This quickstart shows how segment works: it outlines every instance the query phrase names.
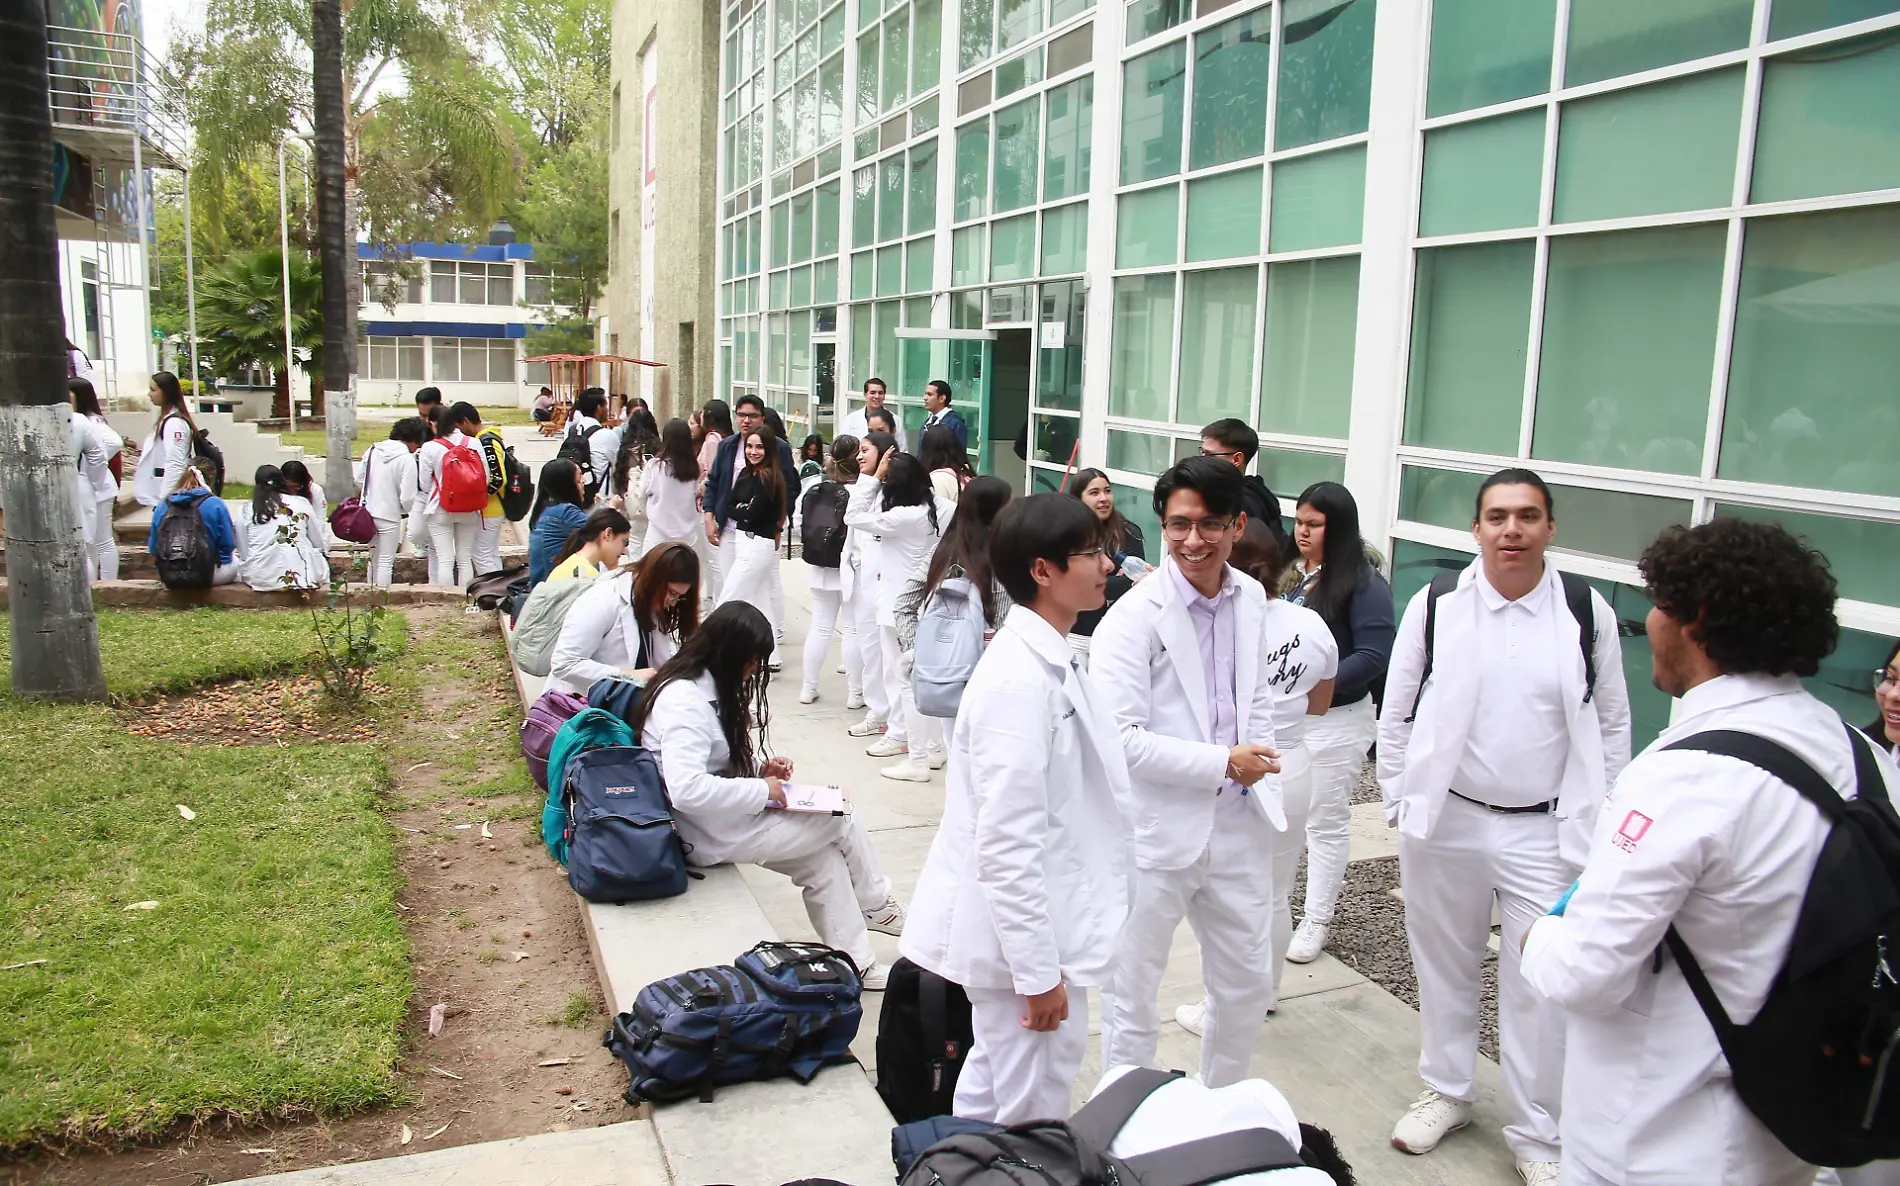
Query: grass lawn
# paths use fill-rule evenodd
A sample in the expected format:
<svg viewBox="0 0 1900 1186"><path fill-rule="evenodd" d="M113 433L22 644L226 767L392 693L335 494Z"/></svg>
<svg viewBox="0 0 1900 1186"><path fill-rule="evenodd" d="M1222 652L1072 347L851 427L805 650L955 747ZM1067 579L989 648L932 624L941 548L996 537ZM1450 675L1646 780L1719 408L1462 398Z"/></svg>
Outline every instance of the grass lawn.
<svg viewBox="0 0 1900 1186"><path fill-rule="evenodd" d="M252 1118L359 1107L391 1098L410 981L408 938L392 906L398 885L393 838L381 804L391 782L381 747L373 745L191 747L127 735L104 707L50 706L0 698L0 940L0 966L46 960L0 973L0 1152L36 1143L159 1133L182 1119L222 1115ZM196 682L301 669L313 645L308 614L207 609L185 612L101 611L99 632L110 688L122 698L182 690Z"/></svg>
<svg viewBox="0 0 1900 1186"><path fill-rule="evenodd" d="M484 425L495 427L532 424L531 410L509 407L479 407L479 411ZM359 419L356 434L352 440L351 452L352 458L359 458L369 446L388 437L390 423L381 421L367 421ZM295 433L283 432L278 434L283 446L302 446L311 457L323 457L327 448L327 440L324 431L300 431Z"/></svg>

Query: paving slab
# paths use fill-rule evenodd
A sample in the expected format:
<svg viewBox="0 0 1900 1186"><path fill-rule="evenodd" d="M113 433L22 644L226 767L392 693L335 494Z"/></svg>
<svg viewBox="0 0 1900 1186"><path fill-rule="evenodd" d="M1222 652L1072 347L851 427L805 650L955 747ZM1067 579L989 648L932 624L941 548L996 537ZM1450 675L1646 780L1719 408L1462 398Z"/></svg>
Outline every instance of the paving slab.
<svg viewBox="0 0 1900 1186"><path fill-rule="evenodd" d="M1354 861L1394 857L1398 855L1398 829L1387 826L1382 803L1375 801L1369 803L1353 804L1350 809L1349 830L1350 860Z"/></svg>
<svg viewBox="0 0 1900 1186"><path fill-rule="evenodd" d="M244 1179L232 1186L542 1186L672 1186L676 1179L670 1174L651 1121L631 1121L606 1126L467 1145L450 1149Z"/></svg>

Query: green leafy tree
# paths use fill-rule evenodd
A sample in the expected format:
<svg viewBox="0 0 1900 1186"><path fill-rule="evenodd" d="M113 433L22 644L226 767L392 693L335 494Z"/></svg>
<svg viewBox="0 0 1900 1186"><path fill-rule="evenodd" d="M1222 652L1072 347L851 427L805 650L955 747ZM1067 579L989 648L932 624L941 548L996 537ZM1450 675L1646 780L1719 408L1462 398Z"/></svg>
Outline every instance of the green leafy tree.
<svg viewBox="0 0 1900 1186"><path fill-rule="evenodd" d="M285 362L282 254L276 248L262 248L233 257L202 281L198 318L202 350L214 373L225 376L254 365L271 368L276 375L275 416L289 416L289 372ZM308 254L292 250L290 273L292 344L305 355L296 363L320 382L323 338L322 283L317 264Z"/></svg>
<svg viewBox="0 0 1900 1186"><path fill-rule="evenodd" d="M611 67L611 5L609 0L482 0L473 8L473 19L483 38L508 66L506 85L511 106L529 128L541 149L551 151L578 141L608 105Z"/></svg>
<svg viewBox="0 0 1900 1186"><path fill-rule="evenodd" d="M548 158L531 176L516 214L518 231L536 247L537 258L551 269L550 303L540 309L551 322L569 316L590 323L608 268L608 155L598 120L585 135L550 153Z"/></svg>

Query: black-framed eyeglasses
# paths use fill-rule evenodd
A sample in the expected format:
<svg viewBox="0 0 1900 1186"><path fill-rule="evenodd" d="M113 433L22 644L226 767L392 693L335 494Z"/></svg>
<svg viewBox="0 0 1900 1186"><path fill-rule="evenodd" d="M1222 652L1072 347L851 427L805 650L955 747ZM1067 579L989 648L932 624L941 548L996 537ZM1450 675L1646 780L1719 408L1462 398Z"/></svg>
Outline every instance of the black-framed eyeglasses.
<svg viewBox="0 0 1900 1186"><path fill-rule="evenodd" d="M1098 547L1069 553L1069 558L1073 559L1078 558L1101 558L1104 554L1104 549Z"/></svg>
<svg viewBox="0 0 1900 1186"><path fill-rule="evenodd" d="M1170 541L1184 542L1192 531L1198 533L1203 540L1217 543L1233 526L1238 519L1211 517L1197 520L1182 518L1170 518L1162 524L1164 534Z"/></svg>
<svg viewBox="0 0 1900 1186"><path fill-rule="evenodd" d="M1872 671L1872 686L1874 691L1877 695L1884 689L1900 683L1900 675L1887 668L1877 668Z"/></svg>
<svg viewBox="0 0 1900 1186"><path fill-rule="evenodd" d="M1227 458L1244 456L1244 451L1238 449L1210 450L1204 447L1200 450L1200 455L1204 457Z"/></svg>

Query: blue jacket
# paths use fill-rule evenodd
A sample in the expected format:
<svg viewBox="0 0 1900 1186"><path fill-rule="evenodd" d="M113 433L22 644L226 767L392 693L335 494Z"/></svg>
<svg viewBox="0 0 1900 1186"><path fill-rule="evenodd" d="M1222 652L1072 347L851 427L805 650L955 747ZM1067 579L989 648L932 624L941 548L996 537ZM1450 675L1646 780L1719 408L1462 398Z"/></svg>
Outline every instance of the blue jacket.
<svg viewBox="0 0 1900 1186"><path fill-rule="evenodd" d="M155 553L158 545L159 527L169 505L183 505L193 502L201 502L198 512L210 535L219 566L231 563L235 554L236 542L235 528L227 507L222 499L213 497L208 490L199 488L176 492L155 506L148 541L148 551Z"/></svg>
<svg viewBox="0 0 1900 1186"><path fill-rule="evenodd" d="M566 502L546 505L531 530L529 549L529 575L532 588L546 580L563 545L570 534L586 522L589 513L582 508Z"/></svg>
<svg viewBox="0 0 1900 1186"><path fill-rule="evenodd" d="M724 439L719 445L704 489L703 508L705 512L713 515L716 524L723 529L731 517L729 505L740 441L737 433ZM781 472L787 475L788 488L797 489L798 462L789 444L783 440L778 440Z"/></svg>
<svg viewBox="0 0 1900 1186"><path fill-rule="evenodd" d="M938 423L952 429L965 449L969 447L967 423L954 408L947 408ZM920 441L922 431L926 431L931 425L927 417L923 427L919 431Z"/></svg>

